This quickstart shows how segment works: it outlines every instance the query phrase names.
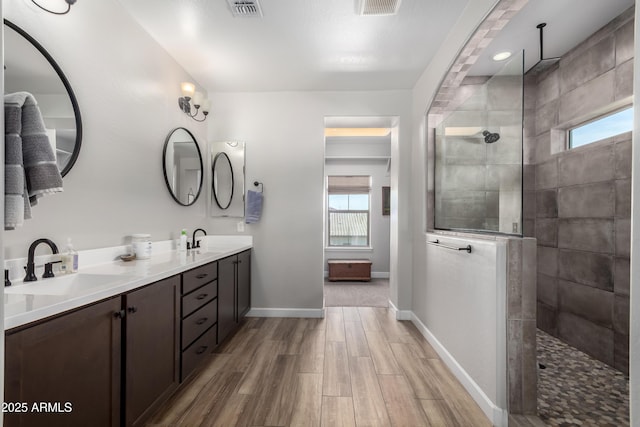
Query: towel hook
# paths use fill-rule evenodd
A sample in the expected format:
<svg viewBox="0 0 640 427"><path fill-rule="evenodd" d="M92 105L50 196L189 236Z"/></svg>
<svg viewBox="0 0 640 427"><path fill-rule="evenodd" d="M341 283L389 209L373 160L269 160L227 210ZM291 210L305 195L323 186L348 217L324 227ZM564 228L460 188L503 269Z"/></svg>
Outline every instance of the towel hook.
<svg viewBox="0 0 640 427"><path fill-rule="evenodd" d="M254 186L259 187L260 187L259 190L260 193L263 193L264 187L263 183L256 181L253 182Z"/></svg>

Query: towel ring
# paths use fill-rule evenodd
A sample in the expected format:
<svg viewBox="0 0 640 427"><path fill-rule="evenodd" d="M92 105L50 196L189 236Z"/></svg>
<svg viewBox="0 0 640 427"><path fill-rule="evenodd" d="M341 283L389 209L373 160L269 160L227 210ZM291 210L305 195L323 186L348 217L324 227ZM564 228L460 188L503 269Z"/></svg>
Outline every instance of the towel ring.
<svg viewBox="0 0 640 427"><path fill-rule="evenodd" d="M264 189L264 187L263 183L256 181L253 182L254 186L259 187L260 187L259 190L260 193L263 193Z"/></svg>

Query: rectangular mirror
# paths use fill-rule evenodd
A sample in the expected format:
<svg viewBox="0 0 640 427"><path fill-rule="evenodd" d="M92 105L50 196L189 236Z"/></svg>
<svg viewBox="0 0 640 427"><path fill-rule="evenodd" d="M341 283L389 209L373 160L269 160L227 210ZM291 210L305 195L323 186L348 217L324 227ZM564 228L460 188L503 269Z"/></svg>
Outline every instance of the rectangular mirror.
<svg viewBox="0 0 640 427"><path fill-rule="evenodd" d="M211 142L210 160L211 184L209 202L211 217L236 217L243 218L245 214L245 143L235 141Z"/></svg>

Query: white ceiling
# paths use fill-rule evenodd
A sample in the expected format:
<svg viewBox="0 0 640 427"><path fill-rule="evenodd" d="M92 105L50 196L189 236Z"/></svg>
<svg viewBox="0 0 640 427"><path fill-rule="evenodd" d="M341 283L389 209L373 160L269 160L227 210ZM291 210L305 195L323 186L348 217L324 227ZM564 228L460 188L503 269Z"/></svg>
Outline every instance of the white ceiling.
<svg viewBox="0 0 640 427"><path fill-rule="evenodd" d="M397 16L359 16L355 14L356 0L260 0L264 18L233 18L226 0L119 0L140 24L207 90L224 91L327 90L376 90L412 88L469 0L403 0Z"/></svg>
<svg viewBox="0 0 640 427"><path fill-rule="evenodd" d="M634 4L634 0L530 0L523 8L503 29L485 50L468 74L478 76L492 76L501 68L504 63L497 63L491 59L494 54L504 51L516 52L525 49L525 70L528 70L540 60L539 44L539 30L535 27L540 23L548 23L544 30L544 58L560 57Z"/></svg>

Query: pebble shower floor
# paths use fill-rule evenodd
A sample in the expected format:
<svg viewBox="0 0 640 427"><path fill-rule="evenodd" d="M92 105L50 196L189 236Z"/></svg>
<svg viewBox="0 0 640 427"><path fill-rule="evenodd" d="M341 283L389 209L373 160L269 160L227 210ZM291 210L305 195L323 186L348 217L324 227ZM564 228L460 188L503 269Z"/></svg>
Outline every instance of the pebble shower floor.
<svg viewBox="0 0 640 427"><path fill-rule="evenodd" d="M578 426L601 427L613 426L618 427L629 426L629 377L605 364L590 357L584 353L539 330L537 334L537 350L538 362L547 368L538 370L538 415L547 425L561 427Z"/></svg>

